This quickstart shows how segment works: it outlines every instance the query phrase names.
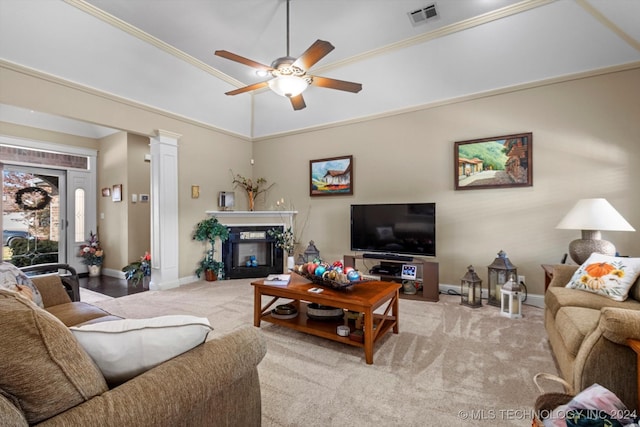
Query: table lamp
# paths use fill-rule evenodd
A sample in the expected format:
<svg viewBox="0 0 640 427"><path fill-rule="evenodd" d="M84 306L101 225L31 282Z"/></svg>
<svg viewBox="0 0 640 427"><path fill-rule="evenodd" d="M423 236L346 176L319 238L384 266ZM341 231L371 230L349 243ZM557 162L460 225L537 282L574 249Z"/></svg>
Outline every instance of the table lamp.
<svg viewBox="0 0 640 427"><path fill-rule="evenodd" d="M579 265L583 264L593 252L614 256L616 252L615 246L610 242L601 239L601 231L636 231L605 198L594 198L592 199L581 199L575 205L564 217L556 227L558 229L566 229L581 230L582 238L572 241L569 246L569 253L572 259Z"/></svg>

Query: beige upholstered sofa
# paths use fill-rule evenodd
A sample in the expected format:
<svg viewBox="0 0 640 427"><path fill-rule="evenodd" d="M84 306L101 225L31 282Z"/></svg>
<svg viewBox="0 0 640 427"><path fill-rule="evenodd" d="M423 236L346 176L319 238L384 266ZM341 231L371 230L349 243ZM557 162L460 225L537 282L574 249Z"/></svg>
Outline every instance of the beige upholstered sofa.
<svg viewBox="0 0 640 427"><path fill-rule="evenodd" d="M630 291L627 300L619 302L603 296L581 290L564 288L579 266L571 265L558 265L554 267L553 278L545 295L545 324L551 346L562 376L573 386L576 392L596 383L600 384L615 393L625 404L628 408L638 408L636 371L637 367L636 354L626 343L627 338L640 339L640 278L636 281Z"/></svg>
<svg viewBox="0 0 640 427"><path fill-rule="evenodd" d="M79 344L66 326L115 318L97 307L81 302L72 302L57 275L32 279L42 297L45 309L6 289L0 289L0 424L15 426L39 425L52 426L256 426L261 424L261 398L257 366L266 353L265 341L257 329L249 326L240 328L229 334L208 341L118 386L110 387L96 365Z"/></svg>

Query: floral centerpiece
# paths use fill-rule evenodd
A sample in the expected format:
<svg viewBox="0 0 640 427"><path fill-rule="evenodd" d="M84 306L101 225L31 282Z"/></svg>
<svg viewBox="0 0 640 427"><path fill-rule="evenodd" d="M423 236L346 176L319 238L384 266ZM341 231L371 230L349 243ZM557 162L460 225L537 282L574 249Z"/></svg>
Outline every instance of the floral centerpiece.
<svg viewBox="0 0 640 427"><path fill-rule="evenodd" d="M275 246L282 249L287 252L288 256L293 256L293 254L295 243L294 235L291 227L290 227L283 231L274 228L268 231L267 234L275 239Z"/></svg>
<svg viewBox="0 0 640 427"><path fill-rule="evenodd" d="M91 266L101 266L103 262L104 256L104 252L100 245L97 234L90 232L89 238L85 243L80 246L80 251L78 255L83 258L82 262L86 265Z"/></svg>
<svg viewBox="0 0 640 427"><path fill-rule="evenodd" d="M267 234L275 239L275 246L281 249L286 252L288 256L287 261L287 268L292 269L295 265L293 254L294 256L295 239L294 234L290 226L286 230L282 231L279 229L272 229L266 232Z"/></svg>
<svg viewBox="0 0 640 427"><path fill-rule="evenodd" d="M139 283L143 278L151 275L151 256L149 252L145 252L145 255L140 258L140 261L135 261L125 266L122 270L125 274L125 279L129 281L130 279L135 284Z"/></svg>
<svg viewBox="0 0 640 427"><path fill-rule="evenodd" d="M251 178L247 178L239 174L233 175L232 172L233 177L233 181L234 187L240 187L246 191L249 201L249 210L253 211L255 207L255 198L260 194L265 192L273 186L273 183L267 187L263 187L268 181L264 178L259 178L254 182Z"/></svg>

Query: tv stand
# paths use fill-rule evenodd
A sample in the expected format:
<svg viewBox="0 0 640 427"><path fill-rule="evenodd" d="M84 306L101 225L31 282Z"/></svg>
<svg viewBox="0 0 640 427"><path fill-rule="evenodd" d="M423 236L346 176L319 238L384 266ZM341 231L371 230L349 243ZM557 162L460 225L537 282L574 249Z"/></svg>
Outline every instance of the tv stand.
<svg viewBox="0 0 640 427"><path fill-rule="evenodd" d="M362 254L362 258L368 258L384 260L392 260L410 262L414 260L413 256L408 256L390 253L366 253Z"/></svg>
<svg viewBox="0 0 640 427"><path fill-rule="evenodd" d="M418 272L416 282L422 282L422 289L415 294L405 294L400 289L400 297L402 298L435 302L439 301L439 263L416 258L409 257L411 261L400 260L392 258L373 258L376 259L384 259L385 262L404 264L409 263L417 266ZM357 268L356 263L372 257L363 255L344 255L344 266L347 267ZM391 275L379 274L380 280L401 283L403 280L400 275Z"/></svg>

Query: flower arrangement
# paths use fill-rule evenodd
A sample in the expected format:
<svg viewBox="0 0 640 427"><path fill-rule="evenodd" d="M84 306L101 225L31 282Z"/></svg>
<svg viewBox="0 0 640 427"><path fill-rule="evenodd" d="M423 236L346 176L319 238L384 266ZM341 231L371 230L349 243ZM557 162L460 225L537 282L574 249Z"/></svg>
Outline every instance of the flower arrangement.
<svg viewBox="0 0 640 427"><path fill-rule="evenodd" d="M247 178L239 174L234 175L232 171L233 181L234 187L241 187L246 192L249 199L249 210L252 211L254 210L255 198L260 194L265 192L270 189L273 185L273 183L265 188L260 188L268 182L265 178L259 178L254 182L251 178Z"/></svg>
<svg viewBox="0 0 640 427"><path fill-rule="evenodd" d="M122 270L125 274L125 280L132 280L136 284L145 277L151 275L151 256L149 252L145 252L144 256L140 257L140 261L135 261L125 266Z"/></svg>
<svg viewBox="0 0 640 427"><path fill-rule="evenodd" d="M89 238L86 243L80 246L80 251L78 255L83 258L82 262L86 265L92 265L101 266L103 262L104 252L100 245L97 234L90 232Z"/></svg>
<svg viewBox="0 0 640 427"><path fill-rule="evenodd" d="M275 246L282 249L287 252L288 256L293 256L295 241L294 235L290 226L284 231L275 228L268 231L267 234L275 239Z"/></svg>

